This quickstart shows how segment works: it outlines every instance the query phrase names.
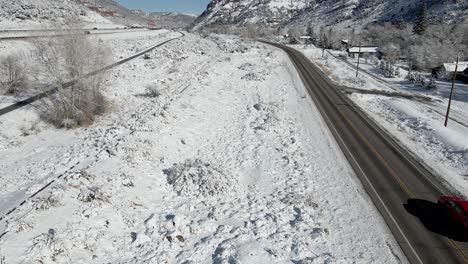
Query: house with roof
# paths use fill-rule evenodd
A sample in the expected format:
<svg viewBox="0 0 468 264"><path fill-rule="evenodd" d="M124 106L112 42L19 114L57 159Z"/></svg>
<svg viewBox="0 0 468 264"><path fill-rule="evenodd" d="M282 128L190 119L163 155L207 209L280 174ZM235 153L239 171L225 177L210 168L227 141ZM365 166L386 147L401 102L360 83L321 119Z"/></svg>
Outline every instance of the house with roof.
<svg viewBox="0 0 468 264"><path fill-rule="evenodd" d="M355 46L347 49L348 55L349 57L354 58L358 58L359 53L360 55L360 57L368 57L366 58L373 56L380 57L379 47L375 46Z"/></svg>
<svg viewBox="0 0 468 264"><path fill-rule="evenodd" d="M349 40L345 39L342 39L340 42L340 50L346 51L344 50L346 50L350 47L350 43Z"/></svg>
<svg viewBox="0 0 468 264"><path fill-rule="evenodd" d="M448 63L443 63L442 68L448 73L454 73L456 68L457 68L457 75L458 74L460 74L464 72L468 67L468 61L461 61L459 62L458 63L458 68L456 64L456 62Z"/></svg>
<svg viewBox="0 0 468 264"><path fill-rule="evenodd" d="M468 84L468 66L461 74L457 75L457 79L458 79Z"/></svg>
<svg viewBox="0 0 468 264"><path fill-rule="evenodd" d="M458 69L457 70L456 74L461 76L462 75L467 75L468 71L468 61L460 61L459 63L458 61L458 66L457 68L456 62L446 63L444 63L441 65L432 69L432 74L438 78L446 78L454 75L455 73L455 69Z"/></svg>

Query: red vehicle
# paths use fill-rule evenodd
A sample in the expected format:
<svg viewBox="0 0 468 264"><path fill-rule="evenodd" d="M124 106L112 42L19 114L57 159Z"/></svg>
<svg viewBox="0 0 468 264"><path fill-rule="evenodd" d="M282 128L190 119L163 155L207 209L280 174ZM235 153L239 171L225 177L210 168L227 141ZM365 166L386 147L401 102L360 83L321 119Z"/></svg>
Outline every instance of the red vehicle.
<svg viewBox="0 0 468 264"><path fill-rule="evenodd" d="M468 201L458 197L452 196L443 196L439 199L438 203L443 209L450 217L451 219L462 227L464 227L465 231L468 231Z"/></svg>

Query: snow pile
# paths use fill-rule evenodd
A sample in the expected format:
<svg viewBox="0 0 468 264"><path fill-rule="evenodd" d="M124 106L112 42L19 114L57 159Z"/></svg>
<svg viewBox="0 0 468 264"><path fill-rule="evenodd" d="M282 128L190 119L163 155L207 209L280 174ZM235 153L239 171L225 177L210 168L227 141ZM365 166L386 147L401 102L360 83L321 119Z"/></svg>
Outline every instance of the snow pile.
<svg viewBox="0 0 468 264"><path fill-rule="evenodd" d="M35 209L38 210L47 210L51 208L56 207L62 206L62 200L64 191L64 187L59 185L53 187L50 193L48 193L45 195L34 198Z"/></svg>
<svg viewBox="0 0 468 264"><path fill-rule="evenodd" d="M97 202L97 203L104 202L108 202L109 200L109 196L102 191L101 188L94 186L90 187L84 187L80 189L80 192L77 198L79 200L86 203L90 203Z"/></svg>
<svg viewBox="0 0 468 264"><path fill-rule="evenodd" d="M241 70L248 72L243 76L241 78L242 80L253 81L264 81L266 75L269 75L268 71L262 70L260 66L255 65L251 63L244 63L237 68Z"/></svg>
<svg viewBox="0 0 468 264"><path fill-rule="evenodd" d="M65 242L66 238L60 239L56 237L56 231L53 229L49 229L47 233L44 233L38 236L33 239L32 244L29 249L30 255L26 259L30 261L41 263L64 263L72 260L66 255L67 249Z"/></svg>
<svg viewBox="0 0 468 264"><path fill-rule="evenodd" d="M164 171L167 176L168 183L173 185L174 189L179 195L192 196L209 196L232 195L236 194L239 186L238 181L230 174L225 174L218 168L208 163L203 162L199 159L191 160L189 159L184 162L179 164L175 164L170 168Z"/></svg>
<svg viewBox="0 0 468 264"><path fill-rule="evenodd" d="M255 116L255 120L250 123L251 128L255 130L261 130L268 131L273 128L274 128L276 124L280 121L278 115L279 110L278 109L278 104L274 103L268 103L260 102L253 105L253 109L256 111L252 111L253 115Z"/></svg>

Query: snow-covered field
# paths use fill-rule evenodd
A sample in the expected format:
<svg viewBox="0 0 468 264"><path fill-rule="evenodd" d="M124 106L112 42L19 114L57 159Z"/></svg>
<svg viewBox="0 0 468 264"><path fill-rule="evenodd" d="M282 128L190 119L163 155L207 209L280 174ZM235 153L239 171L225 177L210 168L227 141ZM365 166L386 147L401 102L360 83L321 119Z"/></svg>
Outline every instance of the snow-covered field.
<svg viewBox="0 0 468 264"><path fill-rule="evenodd" d="M25 199L24 203L0 222L0 233L7 232L0 240L0 260L6 263L335 263L406 263L406 259L350 167L306 92L298 76L285 54L268 46L224 36L199 37L190 34L151 52L149 57L136 59L112 71L107 80L105 93L113 105L113 110L88 127L71 130L58 130L39 121L32 107L0 117L0 217ZM118 57L126 57L177 33L151 36L113 39L109 34L103 41L111 46ZM150 97L145 88L149 85L158 89L159 97ZM27 198L53 179L54 183L34 197Z"/></svg>
<svg viewBox="0 0 468 264"><path fill-rule="evenodd" d="M370 73L375 75L385 81L379 81L362 72L356 79L356 70L339 59L332 56L326 52L322 59L322 50L311 46L295 46L310 58L337 83L344 86L370 90L400 91L402 92L427 96L433 98L434 102L425 102L368 94L353 93L350 97L355 103L363 109L385 129L412 152L432 170L439 175L439 180L456 193L468 197L468 84L457 83L455 87L455 95L452 104L451 118L446 129L444 122L451 85L445 82L437 82L438 89L431 90L411 84L404 79L406 72L401 68L401 78L387 78L377 74L370 62L361 61L361 67ZM354 64L356 60L349 60Z"/></svg>

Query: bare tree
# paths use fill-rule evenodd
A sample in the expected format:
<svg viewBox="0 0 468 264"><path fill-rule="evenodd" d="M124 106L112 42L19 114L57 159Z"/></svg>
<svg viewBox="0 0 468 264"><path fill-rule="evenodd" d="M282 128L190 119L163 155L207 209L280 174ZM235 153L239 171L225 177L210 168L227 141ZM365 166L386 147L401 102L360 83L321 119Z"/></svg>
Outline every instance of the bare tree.
<svg viewBox="0 0 468 264"><path fill-rule="evenodd" d="M42 117L58 127L63 127L70 128L75 126L79 126L91 123L94 119L96 115L102 114L106 108L106 101L101 92L102 88L103 78L102 74L90 77L84 79L83 76L88 73L100 69L109 63L110 53L108 48L103 47L101 43L94 43L89 40L87 36L70 30L62 37L36 42L36 56L39 66L42 78L48 80L52 80L52 84L58 88L58 92L49 96L44 102L42 108ZM63 83L73 81L72 87L63 87Z"/></svg>
<svg viewBox="0 0 468 264"><path fill-rule="evenodd" d="M0 58L0 85L5 94L16 94L17 92L26 88L27 84L26 64L25 63L24 56L20 54L15 54Z"/></svg>

